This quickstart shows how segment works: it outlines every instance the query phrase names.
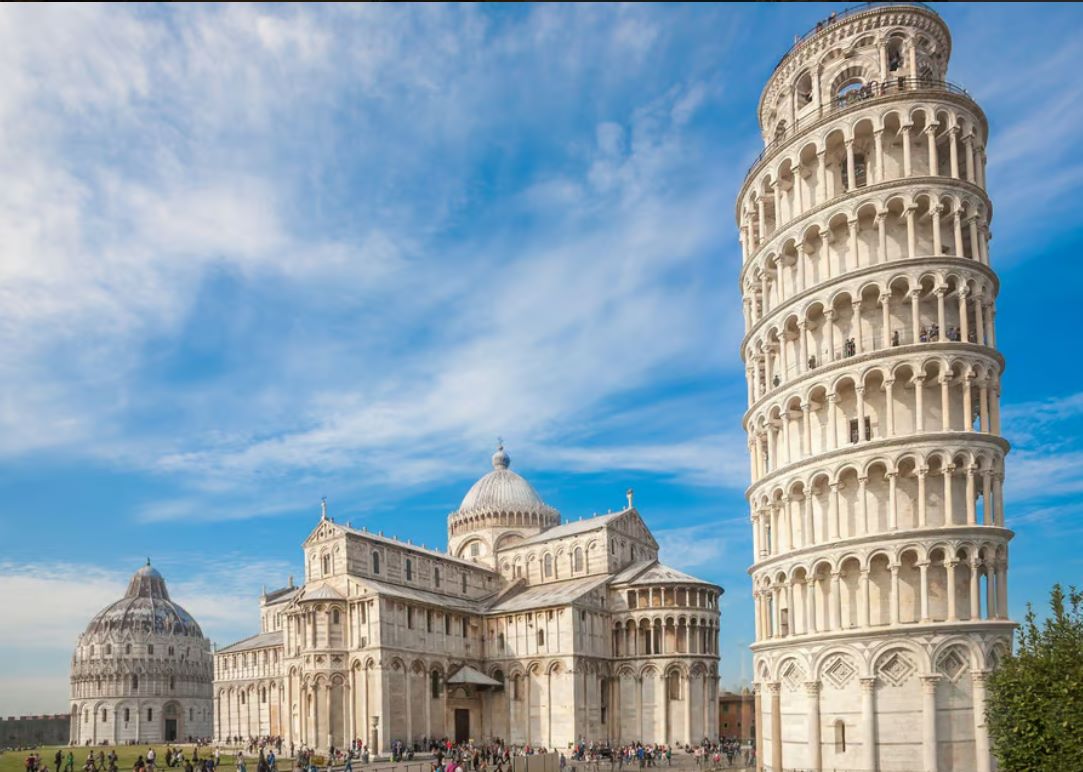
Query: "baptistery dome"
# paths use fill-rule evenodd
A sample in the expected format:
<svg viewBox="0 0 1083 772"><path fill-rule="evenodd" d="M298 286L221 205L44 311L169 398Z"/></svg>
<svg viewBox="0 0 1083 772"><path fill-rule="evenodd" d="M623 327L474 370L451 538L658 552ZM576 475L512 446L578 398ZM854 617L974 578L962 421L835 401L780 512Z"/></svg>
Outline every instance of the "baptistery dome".
<svg viewBox="0 0 1083 772"><path fill-rule="evenodd" d="M140 742L147 743L209 737L212 719L211 696L212 671L210 645L194 618L170 597L163 576L148 562L132 575L124 596L95 614L77 641L71 667L71 744Z"/></svg>
<svg viewBox="0 0 1083 772"><path fill-rule="evenodd" d="M501 444L492 457L492 470L475 482L463 499L458 509L449 516L449 552L457 557L489 562L496 550L560 524L560 512L546 504L530 483L510 468L510 457Z"/></svg>

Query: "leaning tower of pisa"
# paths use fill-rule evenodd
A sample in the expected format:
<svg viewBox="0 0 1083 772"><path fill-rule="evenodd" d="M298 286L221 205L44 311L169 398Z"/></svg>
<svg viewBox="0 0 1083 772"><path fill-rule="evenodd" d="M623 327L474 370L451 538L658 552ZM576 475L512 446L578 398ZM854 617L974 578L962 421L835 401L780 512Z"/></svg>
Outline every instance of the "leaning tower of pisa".
<svg viewBox="0 0 1083 772"><path fill-rule="evenodd" d="M1005 528L1002 485L1007 442L999 435L999 384L1004 362L995 345L995 301L999 286L988 253L991 206L985 191L986 116L965 90L946 80L951 38L942 18L920 3L870 4L827 18L795 43L770 76L759 102L759 120L766 147L746 176L736 206L743 260L740 278L747 332L741 347L748 383L747 429L751 464L750 507L754 538L753 578L756 616L755 671L760 764L766 770L990 770L991 761L984 715L986 676L1009 647L1014 624L1007 618L1007 553L1012 533Z"/></svg>

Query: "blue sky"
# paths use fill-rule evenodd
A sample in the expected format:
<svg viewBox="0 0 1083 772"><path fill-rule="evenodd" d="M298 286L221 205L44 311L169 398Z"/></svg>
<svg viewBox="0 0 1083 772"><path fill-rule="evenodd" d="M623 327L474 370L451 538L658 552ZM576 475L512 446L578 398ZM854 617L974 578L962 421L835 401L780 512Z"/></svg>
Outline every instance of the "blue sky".
<svg viewBox="0 0 1083 772"><path fill-rule="evenodd" d="M754 113L760 89L792 38L842 4L714 6L172 6L3 6L0 13L0 497L0 714L65 711L70 650L86 619L121 593L128 575L150 554L178 598L219 644L254 632L259 590L301 573L300 543L317 517L322 494L337 518L431 545L446 544L445 517L487 465L497 436L504 437L516 468L568 519L621 507L627 486L662 544L664 561L724 585L722 684L733 687L747 674L753 622L746 570L752 550L743 493L748 467L740 420L745 404L733 197L760 144ZM1083 368L1075 352L1083 274L1077 192L1083 185L1083 82L1076 77L1083 12L1078 6L937 4L955 35L949 78L973 93L990 118L989 183L994 205L992 259L1002 279L997 336L1009 364L1003 380L1005 431L1014 443L1005 483L1013 542L1010 599L1015 618L1055 581L1078 582L1083 488Z"/></svg>

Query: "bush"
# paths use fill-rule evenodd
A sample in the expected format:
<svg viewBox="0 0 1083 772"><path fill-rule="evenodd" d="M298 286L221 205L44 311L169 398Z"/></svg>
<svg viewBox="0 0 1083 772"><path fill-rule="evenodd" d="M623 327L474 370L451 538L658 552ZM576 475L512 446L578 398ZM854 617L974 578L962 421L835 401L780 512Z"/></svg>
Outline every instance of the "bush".
<svg viewBox="0 0 1083 772"><path fill-rule="evenodd" d="M1071 586L1066 596L1059 583L1053 587L1050 596L1051 614L1040 627L1030 603L1018 635L1016 651L1002 662L989 679L989 695L986 715L992 748L1003 772L1061 772L1083 768L1083 648L1083 594Z"/></svg>

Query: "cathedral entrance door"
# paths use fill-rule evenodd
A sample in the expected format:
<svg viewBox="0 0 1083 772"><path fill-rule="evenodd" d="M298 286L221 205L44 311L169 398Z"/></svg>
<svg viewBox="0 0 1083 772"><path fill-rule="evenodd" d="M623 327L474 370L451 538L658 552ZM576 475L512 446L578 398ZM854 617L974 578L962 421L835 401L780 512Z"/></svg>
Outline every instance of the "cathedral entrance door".
<svg viewBox="0 0 1083 772"><path fill-rule="evenodd" d="M470 739L470 713L468 709L455 709L454 713L455 733L455 743L467 743Z"/></svg>
<svg viewBox="0 0 1083 772"><path fill-rule="evenodd" d="M169 719L168 717L165 721L165 742L172 742L177 740L177 719Z"/></svg>

